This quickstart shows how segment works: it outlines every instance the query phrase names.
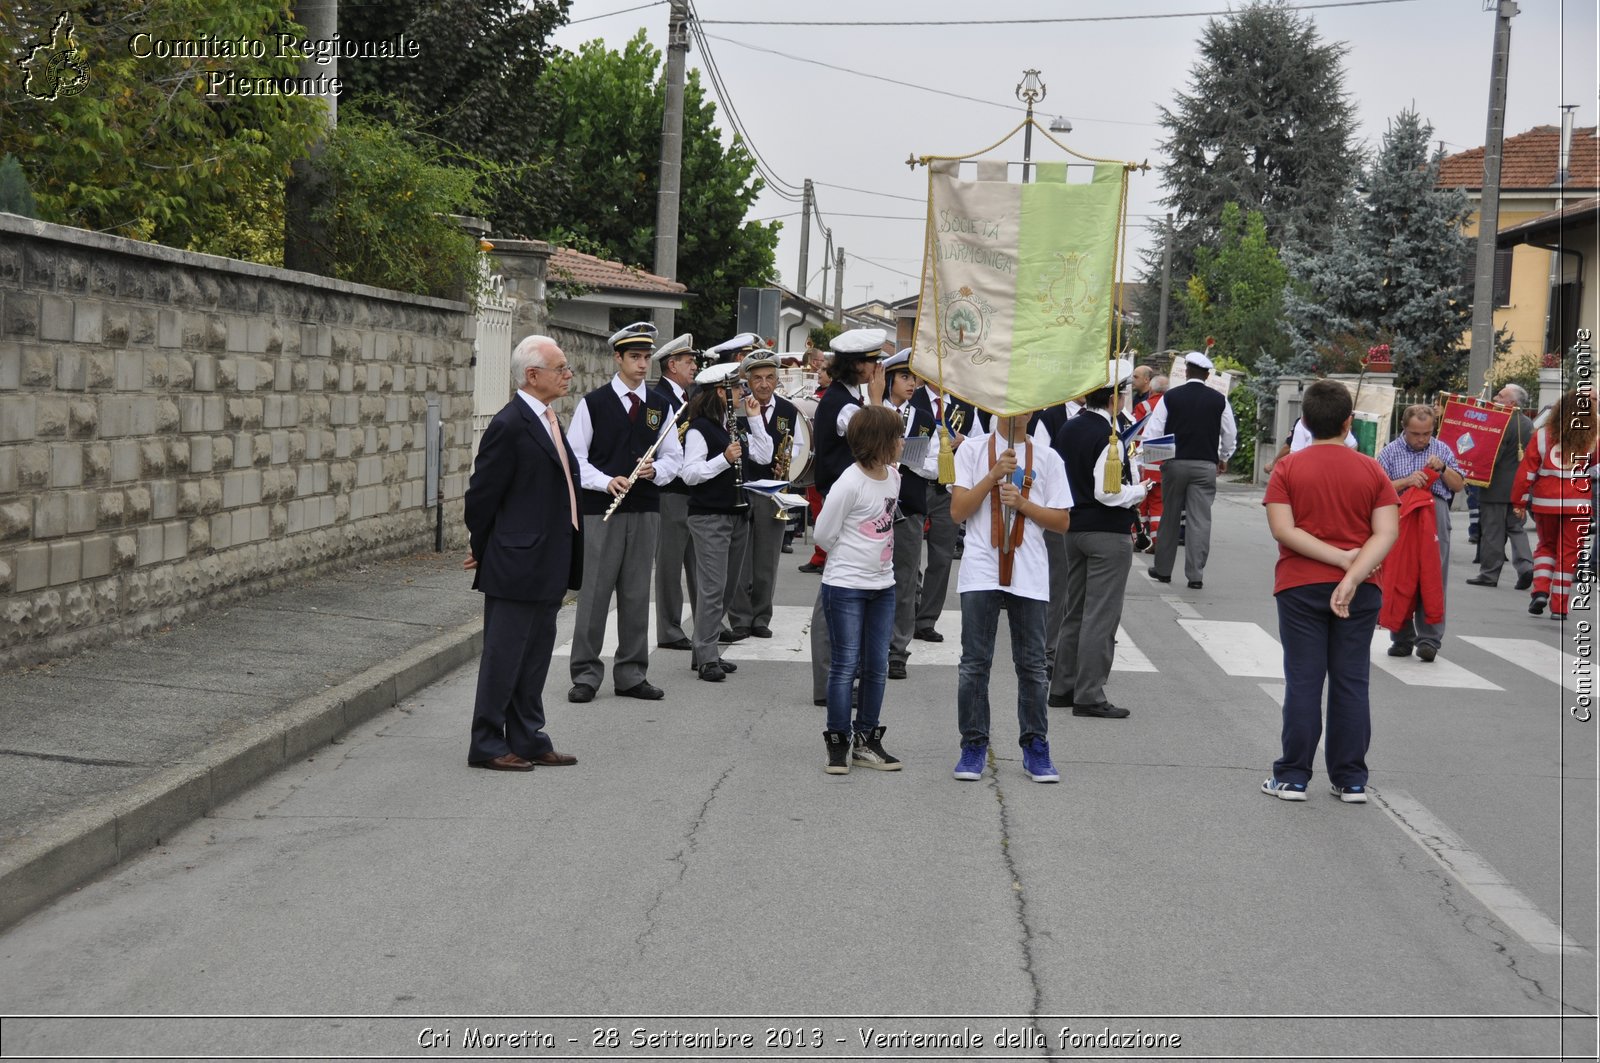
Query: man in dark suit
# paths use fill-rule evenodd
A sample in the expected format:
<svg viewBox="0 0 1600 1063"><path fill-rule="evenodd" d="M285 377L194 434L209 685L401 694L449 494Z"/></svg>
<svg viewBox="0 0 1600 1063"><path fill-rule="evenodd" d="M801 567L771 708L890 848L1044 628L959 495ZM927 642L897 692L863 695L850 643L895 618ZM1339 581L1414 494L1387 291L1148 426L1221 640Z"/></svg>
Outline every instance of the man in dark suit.
<svg viewBox="0 0 1600 1063"><path fill-rule="evenodd" d="M482 438L465 500L465 519L470 535L470 552L464 567L475 572L473 587L485 594L484 635L468 759L471 766L503 771L531 771L536 766L575 765L576 757L556 752L546 733L542 694L556 635L556 618L566 590L580 587L583 568L583 543L577 503L576 460L549 404L567 393L572 371L561 348L549 337L528 336L512 352L512 377L519 391L491 421Z"/></svg>

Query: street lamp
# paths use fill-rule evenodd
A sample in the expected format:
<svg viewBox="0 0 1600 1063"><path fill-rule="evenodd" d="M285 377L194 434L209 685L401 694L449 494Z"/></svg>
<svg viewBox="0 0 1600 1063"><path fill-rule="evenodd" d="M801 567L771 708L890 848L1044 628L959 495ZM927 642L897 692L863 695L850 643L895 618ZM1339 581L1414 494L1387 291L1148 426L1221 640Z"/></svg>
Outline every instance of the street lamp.
<svg viewBox="0 0 1600 1063"><path fill-rule="evenodd" d="M1072 123L1064 116L1057 115L1052 121L1049 127L1050 131L1056 133L1071 133L1073 128Z"/></svg>
<svg viewBox="0 0 1600 1063"><path fill-rule="evenodd" d="M1024 154L1022 178L1023 183L1028 183L1030 170L1031 152L1031 132L1033 124L1034 105L1044 99L1046 94L1046 87L1039 76L1040 72L1036 69L1028 69L1023 72L1023 81L1016 86L1015 94L1018 99L1026 104L1026 116Z"/></svg>

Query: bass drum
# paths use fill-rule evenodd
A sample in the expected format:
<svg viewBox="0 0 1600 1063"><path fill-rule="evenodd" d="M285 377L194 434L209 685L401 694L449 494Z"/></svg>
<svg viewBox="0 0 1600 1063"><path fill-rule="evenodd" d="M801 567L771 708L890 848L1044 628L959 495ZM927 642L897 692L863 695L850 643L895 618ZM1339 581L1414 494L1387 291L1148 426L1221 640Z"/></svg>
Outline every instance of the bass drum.
<svg viewBox="0 0 1600 1063"><path fill-rule="evenodd" d="M795 428L790 469L790 480L791 490L799 492L814 483L813 421L809 413L802 411L798 415Z"/></svg>

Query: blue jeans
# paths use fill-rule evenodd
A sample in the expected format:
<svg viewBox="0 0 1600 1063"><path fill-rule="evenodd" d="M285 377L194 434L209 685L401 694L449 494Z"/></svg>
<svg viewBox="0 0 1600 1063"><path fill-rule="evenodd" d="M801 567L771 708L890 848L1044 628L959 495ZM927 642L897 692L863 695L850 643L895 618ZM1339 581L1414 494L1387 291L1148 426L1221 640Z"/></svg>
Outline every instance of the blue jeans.
<svg viewBox="0 0 1600 1063"><path fill-rule="evenodd" d="M1003 608L1008 614L1013 663L1017 674L1017 710L1020 744L1026 745L1031 738L1047 738L1046 704L1048 691L1045 647L1048 603L997 590L961 592L962 630L962 651L958 671L958 721L963 745L988 741L990 720L989 679L994 655L999 613Z"/></svg>
<svg viewBox="0 0 1600 1063"><path fill-rule="evenodd" d="M1365 758L1371 735L1369 691L1371 642L1383 596L1376 584L1366 583L1359 587L1350 605L1348 618L1338 618L1329 607L1333 583L1321 583L1285 589L1276 595L1286 688L1282 712L1282 756L1273 764L1273 776L1281 782L1306 783L1312 777L1314 752L1322 732L1324 680L1327 687L1327 730L1324 754L1329 781L1338 786L1365 786L1368 776Z"/></svg>
<svg viewBox="0 0 1600 1063"><path fill-rule="evenodd" d="M889 646L894 624L895 600L894 588L868 589L840 587L823 584L821 588L822 603L831 643L831 654L827 695L827 730L846 733L850 731L852 691L859 671L860 692L854 729L858 732L872 730L878 725L886 684Z"/></svg>

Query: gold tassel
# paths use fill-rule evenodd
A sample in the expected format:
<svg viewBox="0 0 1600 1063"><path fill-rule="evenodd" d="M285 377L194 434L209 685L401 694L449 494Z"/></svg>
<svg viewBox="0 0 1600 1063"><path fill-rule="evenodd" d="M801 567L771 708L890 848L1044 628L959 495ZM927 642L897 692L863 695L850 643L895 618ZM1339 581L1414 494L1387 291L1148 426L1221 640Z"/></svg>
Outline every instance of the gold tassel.
<svg viewBox="0 0 1600 1063"><path fill-rule="evenodd" d="M937 482L942 485L953 484L955 479L954 455L948 431L940 424L939 429L939 445Z"/></svg>
<svg viewBox="0 0 1600 1063"><path fill-rule="evenodd" d="M1114 494L1122 489L1122 457L1118 438L1114 428L1108 443L1108 452L1104 470L1102 489L1106 494Z"/></svg>

